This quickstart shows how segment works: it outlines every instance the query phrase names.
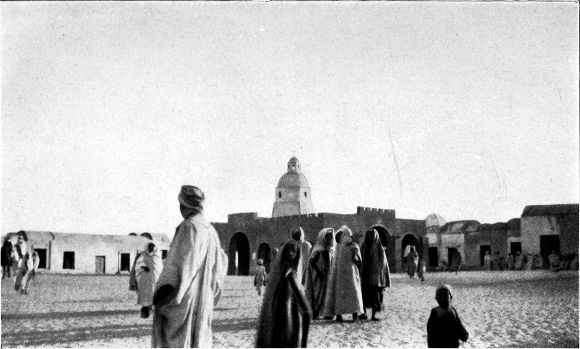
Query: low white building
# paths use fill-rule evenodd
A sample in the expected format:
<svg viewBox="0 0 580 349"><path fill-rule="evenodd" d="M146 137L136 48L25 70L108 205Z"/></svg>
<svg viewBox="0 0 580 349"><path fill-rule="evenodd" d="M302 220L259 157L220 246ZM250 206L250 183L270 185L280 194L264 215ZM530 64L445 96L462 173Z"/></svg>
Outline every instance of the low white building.
<svg viewBox="0 0 580 349"><path fill-rule="evenodd" d="M144 233L140 235L133 234L129 235L104 235L69 233L58 233L39 231L25 231L29 241L39 256L39 271L53 273L111 274L120 273L128 273L138 252L145 250L146 246L149 242L154 242L164 258L166 257L171 241L165 234L154 234ZM17 233L7 234L14 245L17 240Z"/></svg>

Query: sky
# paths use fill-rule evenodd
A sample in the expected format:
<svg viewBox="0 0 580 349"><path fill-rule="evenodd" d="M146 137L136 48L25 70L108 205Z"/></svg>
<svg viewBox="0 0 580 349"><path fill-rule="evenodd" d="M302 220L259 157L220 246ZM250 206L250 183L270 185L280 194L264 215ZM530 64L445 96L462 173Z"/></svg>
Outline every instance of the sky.
<svg viewBox="0 0 580 349"><path fill-rule="evenodd" d="M0 3L2 26L1 118L2 138L2 233L20 230L112 234L149 231L171 235L181 219L177 199L181 184L198 185L207 195L205 214L213 222L225 222L230 213L257 212L260 217L271 217L276 185L293 153L298 158L312 191L312 200L315 212L355 213L358 206L394 209L398 218L421 219L436 211L448 221L472 219L488 224L519 217L526 204L579 203L578 7L576 3L468 3L382 2L360 3L166 2Z"/></svg>

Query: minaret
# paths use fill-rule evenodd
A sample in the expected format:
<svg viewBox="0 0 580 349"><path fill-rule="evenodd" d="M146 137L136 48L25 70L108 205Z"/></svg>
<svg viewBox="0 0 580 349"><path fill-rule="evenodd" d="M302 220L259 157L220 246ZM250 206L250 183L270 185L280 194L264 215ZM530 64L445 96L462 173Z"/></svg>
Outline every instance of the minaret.
<svg viewBox="0 0 580 349"><path fill-rule="evenodd" d="M287 172L281 177L275 190L275 201L273 207L272 218L284 216L309 214L314 212L311 200L311 191L305 176L301 173L301 165L297 158L293 156L289 161L287 167Z"/></svg>

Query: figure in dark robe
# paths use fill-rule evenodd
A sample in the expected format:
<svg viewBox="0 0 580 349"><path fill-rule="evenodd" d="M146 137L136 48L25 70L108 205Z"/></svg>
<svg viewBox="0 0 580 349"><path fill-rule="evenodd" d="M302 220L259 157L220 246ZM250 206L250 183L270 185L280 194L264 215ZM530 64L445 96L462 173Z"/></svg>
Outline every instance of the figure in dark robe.
<svg viewBox="0 0 580 349"><path fill-rule="evenodd" d="M279 259L274 260L262 304L256 341L256 348L280 348L307 347L308 334L312 313L309 303L303 292L302 286L297 274L301 254L299 242L290 240L281 247Z"/></svg>
<svg viewBox="0 0 580 349"><path fill-rule="evenodd" d="M383 293L385 288L390 287L390 274L386 255L384 247L381 245L379 235L377 231L373 229L366 232L364 242L362 246L362 256L363 260L362 277L362 291L364 307L364 312L360 319L367 319L366 308L372 308L372 316L371 320L376 321L381 320L375 316L383 308Z"/></svg>
<svg viewBox="0 0 580 349"><path fill-rule="evenodd" d="M335 233L333 228L324 228L319 233L315 246L313 247L305 277L305 292L313 311L313 318L316 319L322 313L325 302L328 281L330 276L332 262L335 254Z"/></svg>
<svg viewBox="0 0 580 349"><path fill-rule="evenodd" d="M2 280L6 277L11 278L11 269L13 261L13 247L12 243L7 235L4 240L1 250L1 254L2 276Z"/></svg>

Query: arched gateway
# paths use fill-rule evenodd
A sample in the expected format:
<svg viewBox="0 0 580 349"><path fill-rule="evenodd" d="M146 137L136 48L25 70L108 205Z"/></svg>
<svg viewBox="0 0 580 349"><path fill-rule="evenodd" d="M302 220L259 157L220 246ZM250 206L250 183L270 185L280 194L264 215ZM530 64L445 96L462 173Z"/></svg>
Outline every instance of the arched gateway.
<svg viewBox="0 0 580 349"><path fill-rule="evenodd" d="M236 232L230 240L228 258L229 258L228 267L228 275L249 275L250 249L248 240L245 234L241 232Z"/></svg>
<svg viewBox="0 0 580 349"><path fill-rule="evenodd" d="M421 259L422 253L422 245L416 237L415 235L408 233L403 238L401 242L401 265L405 265L405 259L404 254L407 246L415 246L415 248L417 252Z"/></svg>
<svg viewBox="0 0 580 349"><path fill-rule="evenodd" d="M270 269L270 264L272 257L271 249L268 243L263 243L259 245L257 252L257 259L262 259L264 263L264 266L266 269L268 273Z"/></svg>

